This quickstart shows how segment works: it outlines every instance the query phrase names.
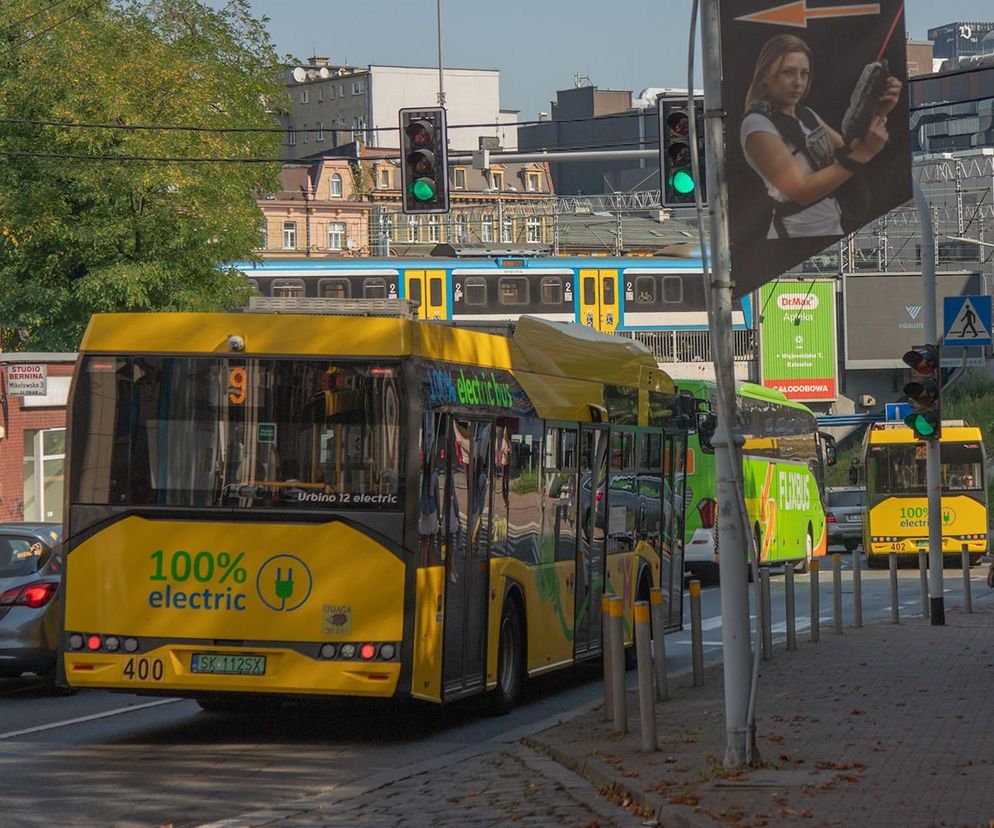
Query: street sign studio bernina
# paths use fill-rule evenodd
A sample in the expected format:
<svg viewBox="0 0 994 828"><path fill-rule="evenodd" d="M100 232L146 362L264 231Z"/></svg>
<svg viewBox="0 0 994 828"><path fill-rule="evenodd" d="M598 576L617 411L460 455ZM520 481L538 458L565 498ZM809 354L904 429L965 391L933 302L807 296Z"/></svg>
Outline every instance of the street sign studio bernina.
<svg viewBox="0 0 994 828"><path fill-rule="evenodd" d="M47 392L47 366L43 364L34 364L22 363L20 364L10 364L7 369L8 389L8 394L12 396L45 396Z"/></svg>
<svg viewBox="0 0 994 828"><path fill-rule="evenodd" d="M731 268L737 297L750 292L912 198L911 161L903 0L843 4L829 0L721 0L722 103L728 115L725 119Z"/></svg>

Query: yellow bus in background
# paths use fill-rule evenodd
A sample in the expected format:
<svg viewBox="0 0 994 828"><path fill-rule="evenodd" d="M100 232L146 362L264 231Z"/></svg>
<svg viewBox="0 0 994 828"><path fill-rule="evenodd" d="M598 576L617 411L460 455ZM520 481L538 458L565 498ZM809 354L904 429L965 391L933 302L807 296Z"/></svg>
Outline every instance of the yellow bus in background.
<svg viewBox="0 0 994 828"><path fill-rule="evenodd" d="M60 670L69 686L195 698L207 709L227 709L262 696L410 697L440 703L487 691L497 712L513 706L525 678L601 656L601 595L623 596L630 644L633 603L661 585L667 598L669 630L682 627L683 485L687 416L671 380L642 346L626 339L522 317L511 338L421 321L407 301L254 299L248 312L228 314L115 314L94 316L83 340L69 404L64 632Z"/></svg>
<svg viewBox="0 0 994 828"><path fill-rule="evenodd" d="M870 426L864 437L862 456L866 493L863 529L863 545L869 566L886 565L888 554L917 556L919 548L928 549L928 510L926 480L926 444L916 439L912 430L901 423L875 423ZM963 546L967 547L972 564L988 550L988 503L985 450L980 429L957 421L943 421L940 444L942 499L942 552L959 560Z"/></svg>

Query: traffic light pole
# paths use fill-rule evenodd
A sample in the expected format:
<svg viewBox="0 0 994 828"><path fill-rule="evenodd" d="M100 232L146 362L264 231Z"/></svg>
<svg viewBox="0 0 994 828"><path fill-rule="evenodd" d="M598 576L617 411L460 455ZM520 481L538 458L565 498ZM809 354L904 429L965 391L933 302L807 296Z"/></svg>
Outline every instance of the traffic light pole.
<svg viewBox="0 0 994 828"><path fill-rule="evenodd" d="M702 0L702 39L707 159L706 170L711 222L711 242L710 320L718 399L717 434L713 442L716 463L720 553L719 561L725 705L726 743L724 766L732 768L745 766L753 754L755 735L749 725L749 702L751 683L750 633L747 568L743 530L736 486L736 454L731 427L735 420L734 348L732 329L732 288L729 246L728 205L721 83L719 0Z"/></svg>
<svg viewBox="0 0 994 828"><path fill-rule="evenodd" d="M926 479L928 500L930 621L932 625L945 625L943 587L941 459L940 440L926 440ZM936 293L934 230L929 203L919 182L914 180L914 196L921 226L921 239L923 287L923 322L926 341L930 342L938 336ZM941 383L941 358L938 377Z"/></svg>

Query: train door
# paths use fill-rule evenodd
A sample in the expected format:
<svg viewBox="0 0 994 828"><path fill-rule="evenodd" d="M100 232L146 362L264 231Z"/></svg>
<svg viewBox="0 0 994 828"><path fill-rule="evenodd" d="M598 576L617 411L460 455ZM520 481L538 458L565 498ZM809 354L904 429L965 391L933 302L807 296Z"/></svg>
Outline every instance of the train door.
<svg viewBox="0 0 994 828"><path fill-rule="evenodd" d="M449 319L449 313L446 286L446 271L439 269L429 270L404 270L404 298L417 303L418 307L418 315L419 319L438 320Z"/></svg>
<svg viewBox="0 0 994 828"><path fill-rule="evenodd" d="M579 478L580 526L576 557L575 628L575 657L579 658L600 652L602 648L601 629L601 601L605 578L608 503L607 474L609 432L606 427L585 427L581 430L580 474Z"/></svg>
<svg viewBox="0 0 994 828"><path fill-rule="evenodd" d="M580 323L604 332L613 333L619 324L619 275L617 269L580 269Z"/></svg>
<svg viewBox="0 0 994 828"><path fill-rule="evenodd" d="M445 550L445 601L443 641L442 688L443 699L451 699L485 687L486 632L488 605L490 536L494 450L492 421L446 417L447 427L446 448L447 468L444 522Z"/></svg>

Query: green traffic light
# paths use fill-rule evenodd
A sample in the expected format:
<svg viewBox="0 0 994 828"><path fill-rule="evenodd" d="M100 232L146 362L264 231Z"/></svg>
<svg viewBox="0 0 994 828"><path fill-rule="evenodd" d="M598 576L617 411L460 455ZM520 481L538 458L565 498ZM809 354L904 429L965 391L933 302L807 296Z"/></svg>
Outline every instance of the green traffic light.
<svg viewBox="0 0 994 828"><path fill-rule="evenodd" d="M411 192L414 198L418 201L425 202L433 200L436 194L434 183L427 179L417 179L411 186Z"/></svg>
<svg viewBox="0 0 994 828"><path fill-rule="evenodd" d="M904 419L905 424L915 432L916 436L927 439L933 437L937 431L937 423L935 417L929 412L913 412Z"/></svg>
<svg viewBox="0 0 994 828"><path fill-rule="evenodd" d="M670 177L670 184L676 193L683 195L687 195L693 193L696 188L696 183L690 172L681 169L674 172Z"/></svg>

